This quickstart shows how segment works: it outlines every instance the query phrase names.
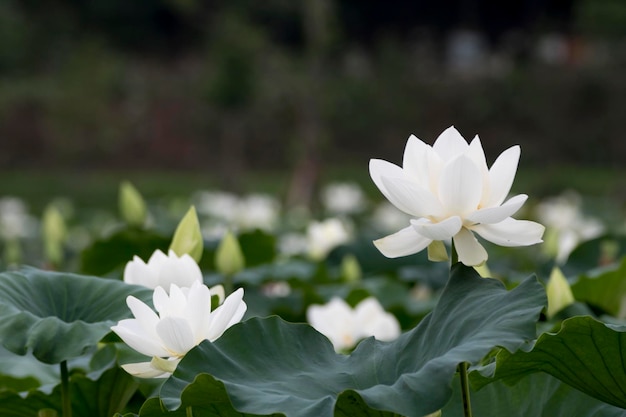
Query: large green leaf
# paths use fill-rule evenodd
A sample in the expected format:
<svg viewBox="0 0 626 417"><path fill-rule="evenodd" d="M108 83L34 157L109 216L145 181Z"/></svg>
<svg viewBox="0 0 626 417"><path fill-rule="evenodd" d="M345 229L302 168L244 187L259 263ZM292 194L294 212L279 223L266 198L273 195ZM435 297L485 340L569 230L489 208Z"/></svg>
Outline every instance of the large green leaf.
<svg viewBox="0 0 626 417"><path fill-rule="evenodd" d="M287 323L276 317L253 319L232 327L216 343L204 342L189 352L179 365L173 376L164 383L161 392L162 401L170 410L194 405L212 394L214 387L196 376L203 373L210 374L223 383L235 409L245 413L262 414L282 413L287 416L312 417L339 415L382 415L373 410L393 412L409 416L425 415L442 408L451 395L450 385L459 362L477 363L497 345L513 351L528 340L535 337L535 322L546 301L544 288L532 277L508 293L499 281L480 278L473 269L456 264L437 306L416 328L390 343L381 343L371 338L361 342L350 356L335 353L329 341L308 325ZM198 392L196 396L185 395L191 390ZM364 414L364 405L370 412Z"/></svg>
<svg viewBox="0 0 626 417"><path fill-rule="evenodd" d="M81 275L44 271L31 268L13 272L0 273L0 340L6 349L21 355L29 351L39 360L45 363L58 363L71 358L79 356L96 345L117 321L129 317L130 312L125 302L127 296L131 294L147 302L151 299L152 291L142 287L126 284L122 282Z"/></svg>
<svg viewBox="0 0 626 417"><path fill-rule="evenodd" d="M595 399L544 373L537 373L525 377L513 386L508 385L500 381L495 382L476 392L471 393L472 410L474 415L479 416L534 417L626 417L626 411ZM442 415L446 417L463 417L460 389L459 385L455 379L454 394L450 402L444 407Z"/></svg>
<svg viewBox="0 0 626 417"><path fill-rule="evenodd" d="M559 332L555 334L546 333L540 336L532 349L528 352L520 351L513 354L503 351L497 355L495 370L491 379L482 377L472 372L473 383L478 387L499 379L511 383L526 375L542 371L550 374L577 389L604 402L626 409L626 370L623 365L626 361L626 327L606 324L589 317L578 316L565 320Z"/></svg>

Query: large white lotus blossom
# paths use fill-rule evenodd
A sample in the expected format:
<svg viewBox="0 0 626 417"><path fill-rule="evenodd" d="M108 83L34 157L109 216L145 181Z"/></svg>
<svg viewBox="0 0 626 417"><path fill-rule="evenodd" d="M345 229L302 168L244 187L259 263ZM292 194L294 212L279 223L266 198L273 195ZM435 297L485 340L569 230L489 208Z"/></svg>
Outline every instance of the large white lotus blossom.
<svg viewBox="0 0 626 417"><path fill-rule="evenodd" d="M357 342L364 338L372 336L381 341L391 341L398 337L401 331L398 321L392 314L385 312L376 298L370 297L363 300L353 309L342 299L334 297L326 305L311 305L307 311L307 321L318 331L327 337L332 343L336 351L344 351L355 346Z"/></svg>
<svg viewBox="0 0 626 417"><path fill-rule="evenodd" d="M520 146L514 146L503 152L489 169L479 137L476 136L469 145L453 126L443 132L431 147L411 134L405 148L402 167L380 159L372 159L369 166L372 179L388 200L399 209L412 216L409 226L395 233L373 242L386 257L398 257L416 253L427 247L434 241L445 241L452 238L461 263L472 266L481 264L488 259L487 252L475 237L474 232L489 241L502 246L525 246L542 242L544 227L538 223L512 219L512 215L519 210L528 197L522 193L505 201L516 173L520 154Z"/></svg>
<svg viewBox="0 0 626 417"><path fill-rule="evenodd" d="M134 256L133 260L128 262L124 271L124 279L125 283L140 285L153 289L157 287L169 288L171 284L175 284L181 287L190 287L194 282L202 283L203 281L201 270L196 262L187 254L178 257L175 252L170 249L167 256L161 250L156 250L146 264L139 256Z"/></svg>
<svg viewBox="0 0 626 417"><path fill-rule="evenodd" d="M243 289L238 289L227 297L222 305L211 311L211 292L207 286L195 281L189 288L181 288L174 284L170 285L169 294L161 287L154 289L153 302L156 312L140 300L132 296L127 297L127 304L135 318L122 320L111 328L124 342L139 353L152 357L152 361L121 365L129 373L143 378L166 377L172 373L183 356L192 348L205 340L214 341L220 337L226 329L241 321L247 307L243 299Z"/></svg>

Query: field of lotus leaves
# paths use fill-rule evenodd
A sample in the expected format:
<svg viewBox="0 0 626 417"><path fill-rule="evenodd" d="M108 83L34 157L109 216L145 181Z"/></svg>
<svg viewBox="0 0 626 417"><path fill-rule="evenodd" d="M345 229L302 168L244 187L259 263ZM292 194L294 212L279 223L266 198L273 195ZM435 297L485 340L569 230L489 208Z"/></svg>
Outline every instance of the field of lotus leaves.
<svg viewBox="0 0 626 417"><path fill-rule="evenodd" d="M400 166L373 159L369 175L382 194L375 202L354 182L328 182L319 192L319 208L287 207L272 195L259 193L241 195L214 189L199 190L176 204L148 200L129 182L120 183L117 212L98 213L90 218L79 216L70 199L54 199L40 217L30 212L27 201L4 195L0 200L1 265L0 288L0 415L14 417L319 416L510 416L583 417L626 416L626 235L621 224L612 224L584 209L584 198L573 191L542 199L521 195L506 199L517 169L520 148L485 157L479 141L467 142L448 128L432 146L411 137Z"/></svg>

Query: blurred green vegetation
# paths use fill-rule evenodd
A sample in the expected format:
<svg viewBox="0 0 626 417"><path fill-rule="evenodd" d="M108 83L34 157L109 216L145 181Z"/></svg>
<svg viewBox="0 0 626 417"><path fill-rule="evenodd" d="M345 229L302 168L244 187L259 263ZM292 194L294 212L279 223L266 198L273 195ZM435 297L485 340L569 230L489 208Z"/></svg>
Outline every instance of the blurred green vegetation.
<svg viewBox="0 0 626 417"><path fill-rule="evenodd" d="M128 171L194 172L175 182L176 175L155 174L162 184L198 181L245 190L256 172L275 172L280 187L304 188L301 181L291 180L278 173L288 170L313 182L346 165L360 170L372 156L398 162L407 137L412 133L429 143L452 123L469 139L478 132L488 155L495 155L516 142L523 146L522 166L540 172L538 186L544 189L566 186L573 170L589 190L610 188L607 193L625 194L599 171L580 174L580 165L622 169L626 146L622 138L623 113L626 108L625 46L626 5L616 0L577 0L515 5L531 17L520 23L496 7L499 19L490 19L483 1L472 2L474 13L458 5L427 8L424 3L385 6L342 0L312 2L268 1L262 4L248 0L203 2L196 0L123 1L115 0L46 2L7 0L0 3L0 169L6 170L0 194L16 193L27 181L20 172L34 170L30 178L42 177L33 189L54 189L57 180L61 190L101 188L111 179L112 190ZM455 71L449 45L456 30L470 28L483 35L486 45L471 67ZM81 172L79 176L60 179L46 175L50 170ZM149 194L152 180L137 184Z"/></svg>
<svg viewBox="0 0 626 417"><path fill-rule="evenodd" d="M167 172L105 171L89 171L78 175L74 172L50 172L23 170L0 172L0 188L3 196L13 196L22 198L34 213L41 213L50 202L57 198L69 198L78 207L107 210L113 212L117 209L117 198L121 181L130 180L147 200L153 201L181 199L187 201L196 191L220 189L220 183L217 177L201 173L174 171ZM563 166L554 166L541 169L520 167L511 193L524 193L530 196L529 205L537 204L540 199L561 194L565 191L574 191L584 196L587 203L605 212L608 205L613 206L613 211L626 209L626 185L623 180L626 175L624 170L593 167ZM287 198L288 180L282 172L258 171L244 176L242 193L268 193L283 201ZM326 171L321 179L322 183L337 181L353 182L361 186L372 201L383 201L384 199L371 180L366 165L359 167L338 167Z"/></svg>

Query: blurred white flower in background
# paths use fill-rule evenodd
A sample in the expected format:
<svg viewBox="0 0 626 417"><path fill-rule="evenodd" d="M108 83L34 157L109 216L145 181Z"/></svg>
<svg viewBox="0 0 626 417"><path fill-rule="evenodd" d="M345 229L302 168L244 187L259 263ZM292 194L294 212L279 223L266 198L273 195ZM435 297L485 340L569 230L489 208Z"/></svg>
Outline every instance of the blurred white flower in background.
<svg viewBox="0 0 626 417"><path fill-rule="evenodd" d="M514 146L503 152L489 169L480 140L477 135L469 145L454 127L450 127L439 136L432 147L411 135L405 147L402 167L383 160L372 159L369 166L372 179L379 189L392 204L412 217L410 225L391 235L375 241L375 245L385 256L393 258L417 253L429 246L432 242L452 239L461 262L469 266L480 265L488 259L488 253L475 237L474 232L490 242L503 246L526 246L542 242L544 227L536 222L516 220L510 217L521 208L528 196L523 194L517 195L505 201L516 173L520 154L520 146Z"/></svg>
<svg viewBox="0 0 626 417"><path fill-rule="evenodd" d="M156 250L149 259L147 263L137 256L126 264L123 278L126 283L145 286L153 289L158 287L169 288L172 283L180 287L190 287L195 283L202 283L203 279L201 271L198 265L187 253L179 257L173 250L169 250L167 255L160 250Z"/></svg>
<svg viewBox="0 0 626 417"><path fill-rule="evenodd" d="M320 222L316 221L309 223L306 234L307 238L307 251L309 256L315 260L320 260L325 258L331 250L340 245L348 242L351 238L351 234L346 224L337 218L329 218Z"/></svg>
<svg viewBox="0 0 626 417"><path fill-rule="evenodd" d="M368 297L362 301L353 309L342 299L334 297L325 305L311 305L307 310L307 321L319 332L326 336L332 343L337 352L348 350L352 348L362 339L372 336L381 341L391 341L398 337L401 331L398 321L392 314L385 311L375 297Z"/></svg>
<svg viewBox="0 0 626 417"><path fill-rule="evenodd" d="M200 191L194 195L194 204L199 214L209 218L208 226L203 229L203 235L208 238L213 238L222 235L225 230L246 230L259 229L272 232L278 224L281 207L279 201L272 196L258 193L240 197L232 193L217 191Z"/></svg>
<svg viewBox="0 0 626 417"><path fill-rule="evenodd" d="M321 201L326 211L334 215L350 215L359 213L365 210L367 203L365 196L362 189L358 184L350 182L334 182L326 185L321 192Z"/></svg>
<svg viewBox="0 0 626 417"><path fill-rule="evenodd" d="M303 254L307 253L309 245L308 240L306 235L301 233L292 232L290 233L285 233L279 236L278 241L278 249L281 254L285 257L289 257Z"/></svg>
<svg viewBox="0 0 626 417"><path fill-rule="evenodd" d="M238 198L237 196L231 193L220 191L199 191L194 196L194 205L198 213L204 215L212 217L229 222L234 218L235 210L237 204Z"/></svg>
<svg viewBox="0 0 626 417"><path fill-rule="evenodd" d="M400 210L387 201L384 201L377 205L373 211L371 220L373 225L376 230L382 233L389 233L404 227L410 222L410 216Z"/></svg>
<svg viewBox="0 0 626 417"><path fill-rule="evenodd" d="M220 337L226 329L241 321L247 307L243 299L243 289L238 289L224 300L223 304L211 312L211 291L204 285L195 281L189 288L182 288L173 283L169 288L169 294L160 286L155 289L153 295L153 302L156 312L140 300L132 296L127 297L127 304L135 318L122 320L111 328L124 342L139 353L152 357L150 362L122 364L122 368L132 375L147 378L167 377L172 373L184 355L195 346L205 340L214 341Z"/></svg>
<svg viewBox="0 0 626 417"><path fill-rule="evenodd" d="M544 200L535 207L537 217L547 228L544 246L550 255L554 256L558 263L564 263L572 252L580 243L598 237L604 233L605 227L601 221L595 218L585 216L582 211L582 198L576 192L567 192L562 195Z"/></svg>
<svg viewBox="0 0 626 417"><path fill-rule="evenodd" d="M248 230L257 228L267 231L272 231L276 226L278 222L280 211L280 204L274 197L263 194L252 194L239 199L236 209L235 223L239 228Z"/></svg>
<svg viewBox="0 0 626 417"><path fill-rule="evenodd" d="M28 209L24 201L16 197L7 196L0 199L0 236L5 240L10 240L33 237L37 234L38 228L37 220L33 216L29 214Z"/></svg>

